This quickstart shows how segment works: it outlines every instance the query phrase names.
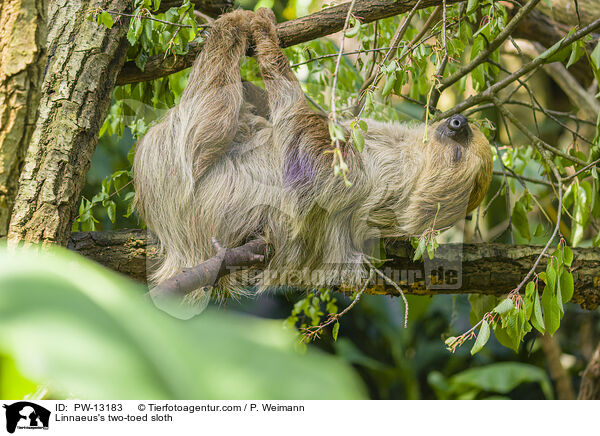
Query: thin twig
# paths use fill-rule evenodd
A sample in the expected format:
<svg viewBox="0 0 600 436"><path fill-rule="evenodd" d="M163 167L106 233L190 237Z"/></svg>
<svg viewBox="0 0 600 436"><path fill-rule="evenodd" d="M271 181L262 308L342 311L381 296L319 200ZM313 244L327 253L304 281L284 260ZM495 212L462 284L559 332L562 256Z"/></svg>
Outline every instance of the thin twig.
<svg viewBox="0 0 600 436"><path fill-rule="evenodd" d="M149 20L172 26L183 28L193 28L193 25L189 25L178 23L171 22L155 18L151 15L149 11L145 10L147 12L143 14L132 14L124 13L116 11L101 9L103 8L99 8L95 10L98 12L106 12L112 15L119 16L123 16L132 18L136 18ZM198 24L198 27L210 27L210 25L206 24Z"/></svg>
<svg viewBox="0 0 600 436"><path fill-rule="evenodd" d="M405 305L404 328L407 328L409 306L408 301L404 293L398 284L388 277L381 271L377 268L368 260L365 261L371 267L372 271L374 271L389 284L396 289L399 294L403 300Z"/></svg>
<svg viewBox="0 0 600 436"><path fill-rule="evenodd" d="M371 268L369 275L360 291L356 295L354 299L342 312L338 313L330 314L330 315L326 322L323 323L316 326L303 329L304 332L303 339L305 342L309 342L314 339L319 337L321 331L326 327L336 322L353 308L359 301L373 277L373 271Z"/></svg>
<svg viewBox="0 0 600 436"><path fill-rule="evenodd" d="M542 157L550 167L553 167L554 165L544 151L550 152L555 155L582 166L586 166L588 163L574 156L569 155L563 151L552 146L533 134L516 116L506 109L498 98L494 96L492 100L499 111L507 118L532 141L533 144L540 153Z"/></svg>
<svg viewBox="0 0 600 436"><path fill-rule="evenodd" d="M600 17L588 25L561 40L560 44L557 44L546 51L543 58L539 56L523 66L518 70L479 93L458 104L451 109L434 117L434 121L446 118L457 113L460 113L480 103L492 101L498 92L514 82L519 78L529 73L538 69L543 65L547 63L547 59L560 50L581 39L590 33L600 28ZM570 156L570 160L575 159Z"/></svg>
<svg viewBox="0 0 600 436"><path fill-rule="evenodd" d="M559 200L557 212L557 221L553 233L544 247L542 251L539 255L534 264L525 277L515 289L510 293L515 293L519 291L528 280L535 271L539 263L544 256L552 242L558 233L560 226L562 212L563 190L563 186L561 181L559 179L558 186L558 200Z"/></svg>
<svg viewBox="0 0 600 436"><path fill-rule="evenodd" d="M503 181L505 188L506 208L507 212L510 211L510 191L507 178L507 169L505 166L499 151L497 143L494 143L497 153L498 157L498 161L500 162L502 170ZM512 217L509 213L508 218L508 225L507 230L509 230L511 243L514 244L514 236L512 230Z"/></svg>
<svg viewBox="0 0 600 436"><path fill-rule="evenodd" d="M563 183L566 183L577 176L583 172L588 170L592 167L600 164L600 159L596 159L598 160L593 161L583 168L579 170L573 174L566 177L562 178Z"/></svg>
<svg viewBox="0 0 600 436"><path fill-rule="evenodd" d="M389 60L391 55L398 47L400 41L404 35L407 29L409 24L413 17L422 0L418 0L405 19L402 23L396 30L391 42L390 47L383 59L378 65L376 70L370 78L363 84L359 93L357 104L355 106L359 108L357 118L360 118L365 106L362 97L367 92L371 92L377 83L380 76L383 65ZM407 49L405 55L411 51ZM365 83L369 83L369 85L365 87ZM365 90L368 86L368 91Z"/></svg>
<svg viewBox="0 0 600 436"><path fill-rule="evenodd" d="M488 58L491 53L501 46L508 37L514 31L518 24L537 4L540 0L529 0L525 6L520 9L505 27L492 42L491 41L486 49L477 54L475 58L471 62L454 73L441 81L441 85L439 88L440 93L459 80L474 69Z"/></svg>
<svg viewBox="0 0 600 436"><path fill-rule="evenodd" d="M553 185L552 183L541 179L537 179L525 176L520 175L515 173L510 168L506 168L507 171L511 172L511 174L506 174L506 176L522 180L527 182L544 185L550 187ZM500 171L494 170L493 173L495 175L503 175L505 174Z"/></svg>
<svg viewBox="0 0 600 436"><path fill-rule="evenodd" d="M444 56L436 72L435 77L436 80L441 80L443 76L449 57L448 53L446 36L447 20L446 0L443 0L443 4L442 6L443 10L442 29L442 37L444 52ZM435 111L438 102L441 95L441 92L436 85L435 87L434 85L430 100L428 103L428 112Z"/></svg>
<svg viewBox="0 0 600 436"><path fill-rule="evenodd" d="M486 215L489 209L495 200L502 192L505 186L505 181L503 180L502 184L496 192L488 202L482 213L482 217ZM494 174L504 175L503 174L502 172L494 171Z"/></svg>

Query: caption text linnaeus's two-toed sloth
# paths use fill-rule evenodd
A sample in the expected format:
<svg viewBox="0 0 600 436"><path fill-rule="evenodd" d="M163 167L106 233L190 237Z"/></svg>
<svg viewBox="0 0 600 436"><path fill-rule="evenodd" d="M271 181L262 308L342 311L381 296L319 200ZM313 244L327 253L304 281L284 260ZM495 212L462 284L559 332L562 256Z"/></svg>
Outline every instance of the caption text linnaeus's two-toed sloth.
<svg viewBox="0 0 600 436"><path fill-rule="evenodd" d="M365 278L365 260L371 253L372 241L420 234L435 224L436 229L450 225L462 218L482 201L491 179L492 157L489 143L478 129L470 126L464 116L456 115L429 127L428 141L424 142L425 126L370 121L364 149L360 154L350 143L343 145L344 159L349 166L352 183L350 187L332 172L332 144L326 119L310 109L300 86L279 46L272 11L261 8L257 13L236 10L215 21L202 51L192 69L187 86L180 101L138 144L134 165L137 208L149 227L157 236L165 253L164 261L152 278L157 282L171 277L183 268L194 266L216 254L211 239L215 236L224 246L236 247L251 239L264 238L271 250L267 267L250 284L240 275L230 274L219 281L218 291L239 293L249 286L298 285L313 287L341 284L358 287ZM252 44L267 91L241 81L239 63Z"/></svg>

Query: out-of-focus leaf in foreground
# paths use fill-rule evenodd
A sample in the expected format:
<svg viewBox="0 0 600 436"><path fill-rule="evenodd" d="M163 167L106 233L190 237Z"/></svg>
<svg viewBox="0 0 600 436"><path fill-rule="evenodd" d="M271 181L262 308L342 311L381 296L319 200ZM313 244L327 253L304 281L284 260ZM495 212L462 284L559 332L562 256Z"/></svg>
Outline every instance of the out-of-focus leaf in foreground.
<svg viewBox="0 0 600 436"><path fill-rule="evenodd" d="M49 251L20 250L15 253L0 251L0 352L10 355L23 375L34 381L47 384L52 395L96 399L350 399L364 398L364 389L352 369L341 360L310 349L303 355L294 352L294 336L282 329L282 323L208 311L190 321L177 320L161 312L142 296L143 290L132 282L78 255L63 249Z"/></svg>

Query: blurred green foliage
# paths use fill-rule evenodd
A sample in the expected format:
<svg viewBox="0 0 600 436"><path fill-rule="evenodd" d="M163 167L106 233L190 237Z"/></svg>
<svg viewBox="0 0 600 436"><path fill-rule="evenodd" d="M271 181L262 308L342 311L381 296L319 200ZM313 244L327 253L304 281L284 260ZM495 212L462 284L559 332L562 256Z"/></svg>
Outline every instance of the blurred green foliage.
<svg viewBox="0 0 600 436"><path fill-rule="evenodd" d="M159 311L144 297L140 286L67 250L58 249L50 251L19 250L15 253L0 252L0 353L4 355L0 380L2 398L15 398L33 387L29 380L45 384L53 398L126 399L326 399L358 399L364 396L363 387L354 373L342 360L312 349L300 354L294 350L294 335L283 330L280 322L239 315L209 312L191 321L176 320Z"/></svg>

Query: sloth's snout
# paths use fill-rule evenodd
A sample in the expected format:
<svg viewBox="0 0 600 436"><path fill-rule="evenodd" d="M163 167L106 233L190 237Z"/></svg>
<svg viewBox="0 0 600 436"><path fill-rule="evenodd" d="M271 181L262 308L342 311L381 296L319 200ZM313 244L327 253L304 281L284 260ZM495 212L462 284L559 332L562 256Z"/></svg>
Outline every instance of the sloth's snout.
<svg viewBox="0 0 600 436"><path fill-rule="evenodd" d="M467 120L466 117L460 114L455 114L449 118L438 127L438 132L441 136L454 141L463 146L467 145L472 133Z"/></svg>
<svg viewBox="0 0 600 436"><path fill-rule="evenodd" d="M466 131L468 128L468 122L466 118L462 115L460 114L456 114L449 118L448 122L448 126L450 130L456 133L461 133L462 131Z"/></svg>

